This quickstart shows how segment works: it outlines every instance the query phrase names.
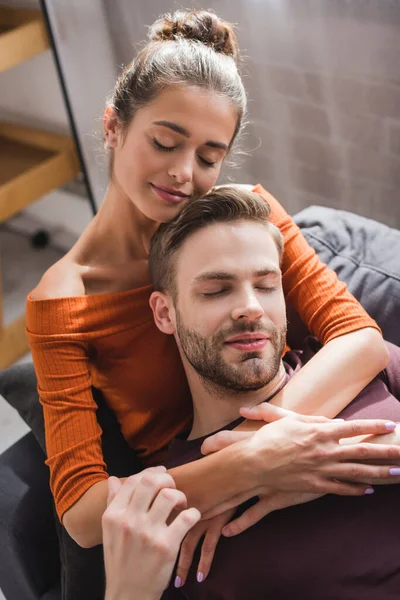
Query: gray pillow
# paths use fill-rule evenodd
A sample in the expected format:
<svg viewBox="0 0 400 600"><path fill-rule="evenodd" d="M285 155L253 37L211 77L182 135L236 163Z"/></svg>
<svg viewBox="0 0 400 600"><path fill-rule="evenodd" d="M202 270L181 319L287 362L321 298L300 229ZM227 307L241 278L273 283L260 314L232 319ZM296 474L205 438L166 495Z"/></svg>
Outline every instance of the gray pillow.
<svg viewBox="0 0 400 600"><path fill-rule="evenodd" d="M294 220L301 229L303 234L322 260L337 273L338 277L346 283L349 289L381 327L385 339L400 346L400 231L375 221L341 210L317 206L310 206L294 216Z"/></svg>
<svg viewBox="0 0 400 600"><path fill-rule="evenodd" d="M0 393L12 407L16 409L20 416L31 429L44 452L45 452L45 440L43 410L39 400L37 388L37 381L34 369L33 363L25 363L12 366L0 372Z"/></svg>

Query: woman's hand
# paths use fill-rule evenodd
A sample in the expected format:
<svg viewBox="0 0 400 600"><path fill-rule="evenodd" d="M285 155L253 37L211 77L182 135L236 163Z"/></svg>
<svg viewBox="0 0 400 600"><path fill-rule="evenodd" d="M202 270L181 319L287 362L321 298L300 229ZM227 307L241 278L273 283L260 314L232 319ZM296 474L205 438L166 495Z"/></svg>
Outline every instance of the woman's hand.
<svg viewBox="0 0 400 600"><path fill-rule="evenodd" d="M177 567L177 576L175 580L176 587L181 587L185 583L192 563L195 550L201 538L204 537L201 549L201 555L197 570L197 580L200 584L208 576L214 556L217 545L224 527L232 518L236 511L235 507L213 518L202 520L199 522L190 530L182 544Z"/></svg>
<svg viewBox="0 0 400 600"><path fill-rule="evenodd" d="M323 496L323 494L314 494L303 492L290 492L270 489L260 492L258 502L248 509L241 515L237 518L233 520L222 529L222 535L226 537L232 537L237 535L254 525L267 515L274 511L309 502Z"/></svg>
<svg viewBox="0 0 400 600"><path fill-rule="evenodd" d="M223 430L207 438L203 443L201 447L201 452L205 455L213 453L223 449L238 441L249 439L251 435L263 427L266 423L271 423L286 417L290 417L313 423L331 422L331 419L320 416L305 416L295 412L275 406L267 402L265 402L250 409L245 408L241 409L241 414L247 418L233 430Z"/></svg>
<svg viewBox="0 0 400 600"><path fill-rule="evenodd" d="M361 495L372 491L369 484L363 482L392 477L389 473L390 466L385 467L368 464L368 461L389 460L394 467L400 460L400 449L394 445L381 445L382 451L377 452L372 443L361 443L353 446L353 453L343 453L339 440L356 436L368 430L372 434L387 434L394 428L395 424L377 420L367 420L347 422L320 417L302 416L264 403L251 409L242 409L241 414L248 418L270 420L279 418L283 420L264 426L257 422L255 433L251 424L247 424L247 431L223 431L209 438L203 443L202 453L215 452L235 442L246 444L251 450L252 459L259 468L258 475L263 484L237 496L211 510L204 517L209 517L222 513L254 496L260 496L260 502L242 516L238 526L241 531L253 525L261 518L273 510L276 502L277 508L297 503L295 494L310 494L310 499L326 493L334 493L344 495ZM295 492L291 502L290 495L282 494L277 496L278 492Z"/></svg>
<svg viewBox="0 0 400 600"><path fill-rule="evenodd" d="M193 508L186 510L186 496L175 488L174 480L166 471L164 467L156 467L129 478L123 483L111 476L109 480L108 506L102 517L104 554L106 573L106 600L128 600L133 594L142 600L158 600L169 583L181 543L186 534L200 520L200 512ZM171 522L171 513L176 509L183 510Z"/></svg>

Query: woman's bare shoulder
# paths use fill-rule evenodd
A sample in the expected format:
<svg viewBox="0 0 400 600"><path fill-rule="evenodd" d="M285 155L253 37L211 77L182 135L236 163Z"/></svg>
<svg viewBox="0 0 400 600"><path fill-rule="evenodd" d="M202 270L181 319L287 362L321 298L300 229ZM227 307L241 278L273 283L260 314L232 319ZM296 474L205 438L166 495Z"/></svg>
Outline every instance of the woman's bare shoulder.
<svg viewBox="0 0 400 600"><path fill-rule="evenodd" d="M55 299L59 298L80 296L85 294L85 288L82 276L82 266L79 265L66 255L45 272L36 288L31 292L30 297L33 300Z"/></svg>

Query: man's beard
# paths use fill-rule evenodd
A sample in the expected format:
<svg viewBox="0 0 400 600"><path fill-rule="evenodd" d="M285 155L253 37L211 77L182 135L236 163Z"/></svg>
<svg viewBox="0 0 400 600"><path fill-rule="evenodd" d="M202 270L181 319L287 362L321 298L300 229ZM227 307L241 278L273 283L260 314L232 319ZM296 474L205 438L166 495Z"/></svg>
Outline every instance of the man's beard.
<svg viewBox="0 0 400 600"><path fill-rule="evenodd" d="M212 386L237 392L243 392L260 389L272 381L278 372L283 351L285 346L287 329L286 324L279 329L272 324L267 326L257 322L251 322L237 321L231 328L219 331L209 338L205 338L195 331L186 328L178 309L176 309L176 316L177 330L180 346L185 356L193 368L204 381ZM256 333L254 332L266 334L269 338L267 343L271 344L272 352L265 358L262 351L255 351L243 352L238 362L234 366L224 361L222 351L226 340L242 333Z"/></svg>

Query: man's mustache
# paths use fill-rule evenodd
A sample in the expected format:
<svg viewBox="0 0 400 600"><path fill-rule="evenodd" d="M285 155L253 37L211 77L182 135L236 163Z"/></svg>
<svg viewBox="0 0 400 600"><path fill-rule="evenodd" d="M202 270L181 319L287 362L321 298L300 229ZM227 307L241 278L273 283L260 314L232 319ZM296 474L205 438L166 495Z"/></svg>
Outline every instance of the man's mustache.
<svg viewBox="0 0 400 600"><path fill-rule="evenodd" d="M228 330L224 330L223 332L219 332L218 337L222 340L239 334L246 333L261 333L269 337L275 337L278 332L277 328L273 325L269 325L263 324L259 322L243 322L239 321Z"/></svg>

